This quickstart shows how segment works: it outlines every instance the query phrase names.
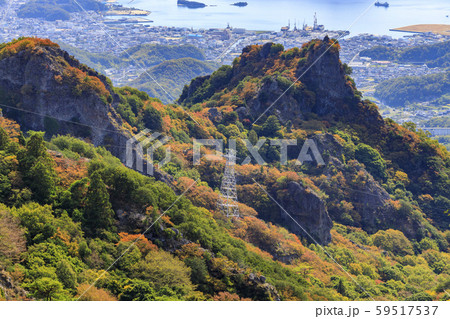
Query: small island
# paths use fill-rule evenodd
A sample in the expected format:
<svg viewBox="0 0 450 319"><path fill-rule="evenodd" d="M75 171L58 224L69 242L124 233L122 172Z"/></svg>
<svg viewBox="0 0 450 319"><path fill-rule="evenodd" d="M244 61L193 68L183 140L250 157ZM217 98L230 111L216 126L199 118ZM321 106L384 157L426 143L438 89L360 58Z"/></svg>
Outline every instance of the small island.
<svg viewBox="0 0 450 319"><path fill-rule="evenodd" d="M206 7L206 4L200 2L192 1L182 0L178 0L177 3L178 6L185 6L185 7L193 9L198 8L202 8Z"/></svg>
<svg viewBox="0 0 450 319"><path fill-rule="evenodd" d="M387 2L382 3L378 1L375 3L375 6L380 7L387 7L385 8L389 7L389 3Z"/></svg>
<svg viewBox="0 0 450 319"><path fill-rule="evenodd" d="M230 5L241 7L244 7L248 5L248 3L246 2L237 2Z"/></svg>

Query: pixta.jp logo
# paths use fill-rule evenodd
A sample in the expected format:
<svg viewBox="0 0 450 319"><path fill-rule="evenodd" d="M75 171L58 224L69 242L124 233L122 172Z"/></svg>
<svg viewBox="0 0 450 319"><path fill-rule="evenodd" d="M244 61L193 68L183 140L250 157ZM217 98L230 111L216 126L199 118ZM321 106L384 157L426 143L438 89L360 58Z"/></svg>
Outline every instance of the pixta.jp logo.
<svg viewBox="0 0 450 319"><path fill-rule="evenodd" d="M194 139L194 148L193 157L194 165L199 165L201 157L201 148L202 146L214 148L216 152L215 157L207 154L203 157L208 160L216 160L222 156L223 152L223 140L213 139ZM306 139L301 147L300 152L295 162L296 165L301 165L305 162L311 162L316 161L319 166L324 165L325 163L314 140L312 139ZM248 139L244 139L245 147L249 154L238 164L243 165L251 163L252 159L259 165L265 165L267 164L259 152L262 147L268 140L264 138L261 138L253 145ZM298 141L294 139L279 139L275 140L270 140L268 145L279 147L280 153L280 164L286 165L288 161L288 146L298 146ZM229 139L228 148L236 153L237 151L236 145L237 141L234 139Z"/></svg>
<svg viewBox="0 0 450 319"><path fill-rule="evenodd" d="M155 151L169 141L170 137L164 136L160 133L156 132L151 134L150 130L146 129L127 141L126 150L126 167L133 168L140 172L144 172L144 168L146 165L146 174L153 175L154 171L154 155ZM298 146L298 141L294 139L281 139L268 141L267 139L261 138L254 145L247 139L243 140L248 155L244 159L240 159L240 165L248 164L253 161L260 165L265 165L267 164L259 152L263 145L267 142L272 146L278 147L280 151L280 164L286 165L288 161L288 147L293 146ZM193 139L193 165L200 165L200 160L202 156L201 150L202 146L215 149L216 155L203 154L206 160L216 160L223 156L224 146L224 141L220 139ZM301 146L300 152L295 161L296 165L301 165L305 162L315 162L320 166L325 164L317 146L313 139L306 139ZM171 151L169 145L165 149L165 157L157 163L160 168L169 162L171 158ZM228 142L228 148L236 153L236 140L230 139ZM146 151L146 156L144 156L144 148Z"/></svg>

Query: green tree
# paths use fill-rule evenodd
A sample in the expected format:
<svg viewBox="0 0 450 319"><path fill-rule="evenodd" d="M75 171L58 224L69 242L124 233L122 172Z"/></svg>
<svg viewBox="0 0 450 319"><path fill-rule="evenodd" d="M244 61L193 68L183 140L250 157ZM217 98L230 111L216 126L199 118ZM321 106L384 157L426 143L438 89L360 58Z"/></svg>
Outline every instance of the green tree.
<svg viewBox="0 0 450 319"><path fill-rule="evenodd" d="M210 288L208 285L209 276L207 267L205 262L202 258L198 257L191 257L184 259L185 264L191 269L191 280L194 284L198 285L201 290L211 293Z"/></svg>
<svg viewBox="0 0 450 319"><path fill-rule="evenodd" d="M193 290L193 286L190 280L191 270L180 260L169 253L164 251L150 251L144 260L143 260L131 267L131 271L132 275L140 279L147 280L153 283L156 289L160 289L163 287L167 287L178 291L182 294L187 294Z"/></svg>
<svg viewBox="0 0 450 319"><path fill-rule="evenodd" d="M135 279L126 279L121 282L116 284L121 288L118 294L119 300L124 301L149 301L156 300L157 296L153 288L149 282L143 280Z"/></svg>
<svg viewBox="0 0 450 319"><path fill-rule="evenodd" d="M54 279L46 277L42 277L44 278L39 278L32 283L27 286L27 287L32 293L36 298L43 299L47 301L51 301L51 300L56 298L63 293L63 288L62 284L58 281Z"/></svg>
<svg viewBox="0 0 450 319"><path fill-rule="evenodd" d="M270 53L271 55L275 55L279 53L280 52L284 51L284 46L281 44L272 44L271 48L270 49Z"/></svg>
<svg viewBox="0 0 450 319"><path fill-rule="evenodd" d="M278 119L275 115L270 115L265 122L262 127L262 135L268 137L278 137L280 132L281 127L280 123Z"/></svg>
<svg viewBox="0 0 450 319"><path fill-rule="evenodd" d="M0 128L0 150L5 150L9 144L9 137L6 131L1 127Z"/></svg>
<svg viewBox="0 0 450 319"><path fill-rule="evenodd" d="M48 156L46 150L44 138L44 133L42 132L32 132L30 137L26 144L26 153L28 158L35 159L41 157L46 157Z"/></svg>
<svg viewBox="0 0 450 319"><path fill-rule="evenodd" d="M339 279L338 285L337 285L336 289L339 294L344 295L346 294L346 291L345 286L342 280L343 279Z"/></svg>
<svg viewBox="0 0 450 319"><path fill-rule="evenodd" d="M30 138L27 140L25 149L18 153L19 167L24 176L24 180L31 190L32 190L34 199L42 203L47 203L51 202L52 198L56 191L56 180L57 176L54 170L54 163L47 151L45 144L43 132L32 132Z"/></svg>
<svg viewBox="0 0 450 319"><path fill-rule="evenodd" d="M413 255L413 248L410 242L403 233L397 230L389 229L385 231L383 230L378 231L377 233L372 236L373 244L378 247L391 252L397 255L403 256L408 255Z"/></svg>
<svg viewBox="0 0 450 319"><path fill-rule="evenodd" d="M234 112L231 112L223 114L223 118L222 122L224 125L235 124L238 120L239 118L237 113L233 111Z"/></svg>
<svg viewBox="0 0 450 319"><path fill-rule="evenodd" d="M26 228L26 236L28 245L45 241L56 233L57 228L55 224L55 217L53 216L51 206L47 205L43 206L33 202L28 204L24 205L17 209L13 209L13 214L19 218L22 226Z"/></svg>
<svg viewBox="0 0 450 319"><path fill-rule="evenodd" d="M439 249L437 244L430 238L424 238L419 242L419 246L421 251L425 251L431 249L438 251Z"/></svg>
<svg viewBox="0 0 450 319"><path fill-rule="evenodd" d="M78 208L82 208L84 205L87 192L89 179L86 177L72 183L68 191L64 192L61 197L61 204L62 208L71 211Z"/></svg>
<svg viewBox="0 0 450 319"><path fill-rule="evenodd" d="M148 106L144 109L143 116L143 122L146 128L147 128L158 131L162 130L162 117L160 112L154 108L150 106Z"/></svg>
<svg viewBox="0 0 450 319"><path fill-rule="evenodd" d="M76 287L77 281L77 277L75 272L70 264L67 260L61 260L57 265L56 270L56 274L60 282L63 283L64 287L68 289L75 289Z"/></svg>
<svg viewBox="0 0 450 319"><path fill-rule="evenodd" d="M363 143L357 145L355 152L355 157L357 160L365 165L367 169L373 176L384 180L387 176L386 169L386 163L384 159L383 159L378 151L374 149L370 146Z"/></svg>
<svg viewBox="0 0 450 319"><path fill-rule="evenodd" d="M43 158L39 158L26 175L27 177L29 186L33 193L33 196L36 201L43 203L47 203L51 202L53 196L56 192L56 180L57 176L52 166L52 162L48 160Z"/></svg>
<svg viewBox="0 0 450 319"><path fill-rule="evenodd" d="M114 212L113 212L106 187L98 171L94 171L90 178L90 185L89 185L86 197L86 205L84 211L84 226L87 234L91 235L99 235L102 230L111 230L114 222Z"/></svg>
<svg viewBox="0 0 450 319"><path fill-rule="evenodd" d="M251 131L248 134L248 139L251 143L252 145L256 145L257 141L258 141L258 137L257 133L253 130L249 130Z"/></svg>

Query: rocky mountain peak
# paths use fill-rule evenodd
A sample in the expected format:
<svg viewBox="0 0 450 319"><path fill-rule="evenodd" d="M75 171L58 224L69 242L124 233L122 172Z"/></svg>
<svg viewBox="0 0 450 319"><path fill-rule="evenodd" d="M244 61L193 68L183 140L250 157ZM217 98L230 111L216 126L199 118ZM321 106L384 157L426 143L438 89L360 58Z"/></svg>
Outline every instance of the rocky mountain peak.
<svg viewBox="0 0 450 319"><path fill-rule="evenodd" d="M127 133L122 128L122 120L116 112L114 107L115 101L111 83L106 77L87 67L49 40L34 38L21 38L3 45L0 49L0 95L5 104L2 108L5 115L16 120L24 130L37 130L46 131L50 136L54 134L68 134L88 139L96 145L125 145ZM123 157L121 152L111 148L112 152L119 157Z"/></svg>
<svg viewBox="0 0 450 319"><path fill-rule="evenodd" d="M211 106L227 109L231 106L238 113L241 120L247 119L253 121L262 114L266 115L275 114L283 122L292 121L294 125L314 114L319 116L326 120L348 121L369 118L372 123L381 123L382 119L374 107L367 101L362 101L353 81L349 76L350 68L342 63L339 58L339 45L337 41L326 37L322 40L313 40L305 44L300 48L294 48L287 50L280 44L268 43L261 45L251 45L244 48L240 57L236 58L232 67L224 66L209 76L194 79L184 90L178 102L188 106L199 104L207 107Z"/></svg>

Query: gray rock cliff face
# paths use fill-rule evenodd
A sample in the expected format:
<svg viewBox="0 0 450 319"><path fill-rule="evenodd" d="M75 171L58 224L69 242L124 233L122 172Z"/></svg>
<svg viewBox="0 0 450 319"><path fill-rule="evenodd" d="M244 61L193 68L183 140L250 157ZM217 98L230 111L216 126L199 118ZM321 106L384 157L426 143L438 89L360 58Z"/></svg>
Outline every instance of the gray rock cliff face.
<svg viewBox="0 0 450 319"><path fill-rule="evenodd" d="M330 115L340 116L344 115L351 110L352 103L348 103L354 98L354 93L352 88L347 82L344 70L339 59L339 53L336 48L330 46L334 41L325 40L315 45L307 56L307 60L303 67L297 69L296 77L301 77L301 81L305 84L308 90L314 92L314 97L315 103L312 107L311 111L321 116Z"/></svg>
<svg viewBox="0 0 450 319"><path fill-rule="evenodd" d="M0 95L8 101L8 105L14 107L1 106L5 115L14 119L19 123L24 131L33 130L51 131L55 134L70 134L90 140L95 146L104 145L115 155L124 160L125 152L124 147L130 133L121 128L122 120L114 109L114 101L111 105L94 92L82 92L82 94L74 94L74 88L69 84L60 82L67 67L79 68L91 76L98 77L103 83L112 96L112 90L105 77L82 65L76 60L60 49L55 47L40 47L36 50L23 50L0 60Z"/></svg>
<svg viewBox="0 0 450 319"><path fill-rule="evenodd" d="M281 200L281 205L286 209L280 212L281 218L286 226L293 232L311 240L311 239L305 232L305 231L316 241L321 244L328 244L331 240L330 231L333 225L331 219L328 214L325 203L312 189L303 186L296 182L289 182L287 188L288 192L288 196Z"/></svg>

